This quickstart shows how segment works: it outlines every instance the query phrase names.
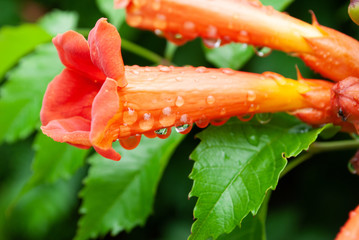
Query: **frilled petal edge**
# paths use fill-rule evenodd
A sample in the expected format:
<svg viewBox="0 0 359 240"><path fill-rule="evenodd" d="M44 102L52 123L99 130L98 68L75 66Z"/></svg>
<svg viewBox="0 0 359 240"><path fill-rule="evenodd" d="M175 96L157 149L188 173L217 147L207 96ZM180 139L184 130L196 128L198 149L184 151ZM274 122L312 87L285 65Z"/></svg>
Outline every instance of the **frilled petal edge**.
<svg viewBox="0 0 359 240"><path fill-rule="evenodd" d="M89 46L85 38L80 34L74 31L67 31L66 33L60 34L53 38L53 42L58 52L61 62L68 68L77 71L81 72L87 76L94 81L103 81L107 78L101 70L94 65L91 60Z"/></svg>
<svg viewBox="0 0 359 240"><path fill-rule="evenodd" d="M108 78L111 78L117 81L119 87L123 87L127 85L124 75L124 71L125 71L121 53L121 39L119 34L117 30L113 25L109 24L105 18L100 18L97 22L94 28L90 31L88 39L89 44L90 48L91 59L94 65L98 67Z"/></svg>

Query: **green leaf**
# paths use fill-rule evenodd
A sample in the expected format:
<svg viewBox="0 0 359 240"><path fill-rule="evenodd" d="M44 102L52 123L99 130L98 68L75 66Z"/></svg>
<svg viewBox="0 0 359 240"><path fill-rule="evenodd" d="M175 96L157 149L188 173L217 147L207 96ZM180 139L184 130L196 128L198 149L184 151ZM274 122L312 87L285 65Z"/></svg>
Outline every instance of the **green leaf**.
<svg viewBox="0 0 359 240"><path fill-rule="evenodd" d="M122 157L121 161L117 162L105 159L97 155L90 159L91 166L88 177L85 181L85 187L80 194L83 199L83 203L80 210L84 214L80 220L76 240L87 239L105 235L109 230L114 235L123 230L129 231L137 225L143 225L146 219L152 211L152 207L157 186L170 157L177 145L181 142L182 136L178 134L172 134L167 140L144 138L136 149L128 151L118 148L116 149L121 151Z"/></svg>
<svg viewBox="0 0 359 240"><path fill-rule="evenodd" d="M206 59L217 67L224 68L231 68L236 70L241 68L254 54L253 47L247 45L247 44L232 43L216 48L211 49L204 47ZM281 11L285 9L288 5L295 0L260 0L265 5L271 5L277 10Z"/></svg>
<svg viewBox="0 0 359 240"><path fill-rule="evenodd" d="M51 44L46 44L38 47L35 52L30 55L23 58L18 67L17 67L9 73L9 79L3 86L0 92L0 143L4 140L8 142L13 142L19 139L23 139L33 132L35 128L38 128L40 124L39 118L39 114L41 107L42 99L47 85L63 68L57 55L55 47Z"/></svg>
<svg viewBox="0 0 359 240"><path fill-rule="evenodd" d="M12 145L1 145L0 150L2 156L2 160L6 160L8 164L6 169L8 173L1 182L0 187L0 219L0 239L49 239L44 237L52 227L63 221L68 217L69 211L73 210L76 204L76 193L80 184L80 178L78 177L66 182L62 181L52 184L42 185L35 188L30 191L20 199L15 200L22 188L27 182L31 174L30 168L33 157L33 151L31 147L31 142L28 138L26 141L20 141Z"/></svg>
<svg viewBox="0 0 359 240"><path fill-rule="evenodd" d="M77 13L68 11L55 10L47 14L38 21L39 25L43 27L47 32L53 36L55 36L60 33L76 28L79 17Z"/></svg>
<svg viewBox="0 0 359 240"><path fill-rule="evenodd" d="M263 3L262 4L267 6L269 5L273 6L273 8L279 11L283 11L285 9L293 2L295 1L293 0L259 0Z"/></svg>
<svg viewBox="0 0 359 240"><path fill-rule="evenodd" d="M102 13L106 15L109 19L109 22L118 28L119 28L124 21L126 16L125 9L115 9L114 6L113 0L96 0L96 2L98 6Z"/></svg>
<svg viewBox="0 0 359 240"><path fill-rule="evenodd" d="M53 183L61 179L68 180L84 163L85 157L88 151L74 147L68 144L64 143L59 143L54 141L50 138L40 132L39 132L36 137L33 147L36 152L32 167L33 174L28 182L26 186L27 189L31 188L40 184Z"/></svg>
<svg viewBox="0 0 359 240"><path fill-rule="evenodd" d="M39 26L32 24L23 24L23 25L15 27L6 26L1 28L0 33L0 81L4 76L7 71L16 64L21 57L30 52L38 45L42 43L48 42L51 40L51 36L44 30Z"/></svg>
<svg viewBox="0 0 359 240"><path fill-rule="evenodd" d="M269 200L271 195L270 192L268 192L263 203L260 208L258 212L255 216L248 214L243 220L240 227L236 227L234 231L233 231L229 234L223 235L218 238L220 240L236 240L240 239L251 240L266 240L266 225L265 225L268 207Z"/></svg>
<svg viewBox="0 0 359 240"><path fill-rule="evenodd" d="M319 133L325 128L313 129L291 116L283 114L275 114L269 124L263 125L254 120L247 122L242 122L234 119L221 127L211 127L202 132L198 136L202 141L192 154L191 157L195 162L193 170L190 176L194 183L190 196L197 196L198 200L194 210L194 215L197 220L193 224L190 239L207 239L211 237L215 239L221 234L231 232L250 211L255 215L263 201L266 192L276 187L280 174L286 165L286 158L296 156L303 150L308 148L316 139Z"/></svg>
<svg viewBox="0 0 359 240"><path fill-rule="evenodd" d="M230 43L217 48L210 49L208 48L204 48L206 57L209 62L213 63L216 67L225 68L231 68L236 70L242 67L254 54L252 47L246 44Z"/></svg>

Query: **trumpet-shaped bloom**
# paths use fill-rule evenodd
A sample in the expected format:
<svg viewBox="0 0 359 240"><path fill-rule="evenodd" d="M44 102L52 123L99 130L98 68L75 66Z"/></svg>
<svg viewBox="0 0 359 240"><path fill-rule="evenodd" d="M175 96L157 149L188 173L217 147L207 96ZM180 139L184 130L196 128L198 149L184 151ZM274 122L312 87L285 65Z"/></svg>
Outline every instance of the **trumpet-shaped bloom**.
<svg viewBox="0 0 359 240"><path fill-rule="evenodd" d="M70 31L55 37L53 41L57 49L61 60L66 68L49 85L44 98L41 113L42 131L56 141L69 143L82 148L94 147L97 152L110 159L119 160L121 156L112 149L112 143L118 139L124 148L131 149L137 146L142 136L166 138L174 125L179 133L187 133L194 122L200 127L206 127L210 122L215 125L223 123L230 117L263 112L292 111L299 109L312 109L308 111L326 112L316 119L315 124L340 121L336 114L326 115L330 101L330 91L333 83L317 80L292 80L271 72L259 74L234 71L230 69L210 69L202 67L170 67L164 66L152 67L124 66L120 51L121 40L115 28L101 18L90 33L88 42L78 33ZM308 116L306 111L302 116Z"/></svg>
<svg viewBox="0 0 359 240"><path fill-rule="evenodd" d="M345 224L341 229L335 240L355 240L359 239L359 205L355 210L351 211L349 215L349 218Z"/></svg>
<svg viewBox="0 0 359 240"><path fill-rule="evenodd" d="M325 77L338 81L350 76L359 77L359 45L358 41L335 30L319 25L314 16L312 25L275 10L270 6L264 6L257 0L128 0L115 0L115 7L122 8L126 7L128 24L134 27L160 32L171 41L180 44L197 37L202 37L206 45L215 46L231 42L239 42L251 44L257 46L265 46L287 52L294 53L303 59L306 64Z"/></svg>

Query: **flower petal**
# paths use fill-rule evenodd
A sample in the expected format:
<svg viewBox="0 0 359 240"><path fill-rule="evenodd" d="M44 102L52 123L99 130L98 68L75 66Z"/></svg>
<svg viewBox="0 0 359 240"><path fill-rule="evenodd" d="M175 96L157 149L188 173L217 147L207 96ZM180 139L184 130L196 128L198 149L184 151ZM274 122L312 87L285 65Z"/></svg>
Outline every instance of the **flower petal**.
<svg viewBox="0 0 359 240"><path fill-rule="evenodd" d="M107 150L111 148L112 142L118 138L117 130L113 131L111 124L111 121L119 110L119 97L117 91L118 86L116 81L108 77L93 101L92 110L92 118L90 138L93 146L100 148L103 150Z"/></svg>
<svg viewBox="0 0 359 240"><path fill-rule="evenodd" d="M121 159L121 155L118 153L112 148L105 150L102 149L95 146L94 147L94 148L98 154L99 153L102 156L109 159L113 160L118 161Z"/></svg>
<svg viewBox="0 0 359 240"><path fill-rule="evenodd" d="M115 80L118 82L118 86L123 87L127 85L127 83L124 77L124 66L121 53L121 39L119 34L116 28L112 25L108 23L105 18L102 18L97 21L96 25L90 32L88 40L90 48L90 52L92 61L106 76Z"/></svg>
<svg viewBox="0 0 359 240"><path fill-rule="evenodd" d="M66 142L81 148L87 148L91 146L89 137L90 129L90 121L86 119L79 117L71 117L73 118L54 120L50 121L46 126L41 127L43 133L50 137L55 141L60 142Z"/></svg>
<svg viewBox="0 0 359 240"><path fill-rule="evenodd" d="M42 125L47 125L52 120L65 119L75 117L81 117L87 120L91 120L91 111L93 99L94 99L100 88L100 84L92 81L83 75L74 71L65 68L59 75L55 77L53 81L49 84L44 97L41 112L40 114Z"/></svg>
<svg viewBox="0 0 359 240"><path fill-rule="evenodd" d="M91 60L89 47L87 42L85 38L80 34L76 32L72 31L68 31L63 34L60 34L53 38L53 43L57 50L62 63L68 68L73 70L78 71L86 75L91 79L99 81L100 80L105 81L106 77L92 62Z"/></svg>

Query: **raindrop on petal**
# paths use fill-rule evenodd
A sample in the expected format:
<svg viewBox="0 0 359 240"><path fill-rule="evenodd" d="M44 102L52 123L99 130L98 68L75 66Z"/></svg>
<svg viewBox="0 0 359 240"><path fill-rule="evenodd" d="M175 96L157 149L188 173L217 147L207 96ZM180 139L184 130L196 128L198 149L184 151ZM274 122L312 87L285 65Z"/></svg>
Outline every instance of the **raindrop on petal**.
<svg viewBox="0 0 359 240"><path fill-rule="evenodd" d="M172 128L164 128L162 129L156 130L155 132L157 136L158 137L162 139L168 138L170 135L172 130L170 129Z"/></svg>
<svg viewBox="0 0 359 240"><path fill-rule="evenodd" d="M228 121L229 118L221 118L219 119L214 119L210 121L211 125L218 126L220 126L224 124Z"/></svg>
<svg viewBox="0 0 359 240"><path fill-rule="evenodd" d="M127 22L130 26L135 27L139 26L142 22L142 17L139 15L131 15L131 14L127 16Z"/></svg>
<svg viewBox="0 0 359 240"><path fill-rule="evenodd" d="M252 90L248 90L247 95L247 100L251 102L255 101L256 97L256 93Z"/></svg>
<svg viewBox="0 0 359 240"><path fill-rule="evenodd" d="M209 119L204 116L203 116L195 122L198 127L200 128L204 128L208 126L210 121L209 120Z"/></svg>
<svg viewBox="0 0 359 240"><path fill-rule="evenodd" d="M175 122L176 118L176 114L172 111L171 107L167 107L163 109L162 108L162 112L160 116L159 121L162 126L172 126Z"/></svg>
<svg viewBox="0 0 359 240"><path fill-rule="evenodd" d="M184 125L179 125L175 127L176 131L181 134L186 134L190 132L192 128L192 124L182 124Z"/></svg>
<svg viewBox="0 0 359 240"><path fill-rule="evenodd" d="M137 112L135 110L128 108L126 112L125 110L123 113L123 123L129 125L130 125L134 124L137 120Z"/></svg>
<svg viewBox="0 0 359 240"><path fill-rule="evenodd" d="M210 95L211 96L208 96L206 100L209 105L211 105L215 103L215 98L214 97Z"/></svg>
<svg viewBox="0 0 359 240"><path fill-rule="evenodd" d="M141 139L141 135L140 134L136 134L136 135L131 136L125 139L119 139L119 142L122 147L128 150L131 150L135 148L139 145Z"/></svg>
<svg viewBox="0 0 359 240"><path fill-rule="evenodd" d="M255 115L252 113L250 114L245 114L237 116L238 119L244 122L250 121L253 117Z"/></svg>
<svg viewBox="0 0 359 240"><path fill-rule="evenodd" d="M217 48L221 46L221 39L210 39L204 38L203 41L204 45L209 48Z"/></svg>
<svg viewBox="0 0 359 240"><path fill-rule="evenodd" d="M179 107L183 106L184 102L184 101L183 97L179 96L178 96L175 103L176 106Z"/></svg>
<svg viewBox="0 0 359 240"><path fill-rule="evenodd" d="M154 122L154 118L151 115L151 113L145 113L143 116L143 120L142 118L139 122L139 127L144 131L150 130L153 126Z"/></svg>

